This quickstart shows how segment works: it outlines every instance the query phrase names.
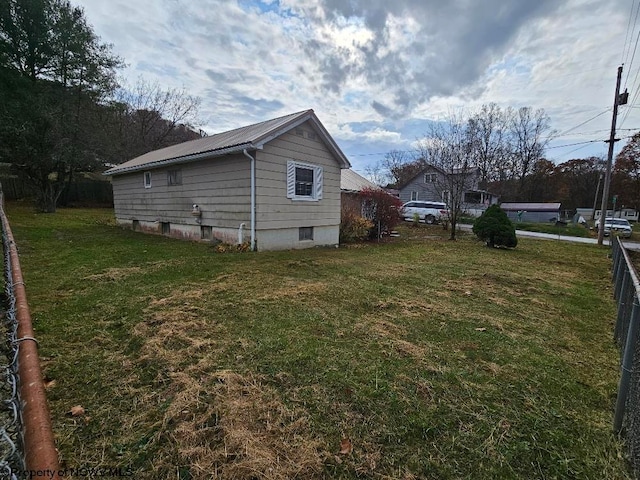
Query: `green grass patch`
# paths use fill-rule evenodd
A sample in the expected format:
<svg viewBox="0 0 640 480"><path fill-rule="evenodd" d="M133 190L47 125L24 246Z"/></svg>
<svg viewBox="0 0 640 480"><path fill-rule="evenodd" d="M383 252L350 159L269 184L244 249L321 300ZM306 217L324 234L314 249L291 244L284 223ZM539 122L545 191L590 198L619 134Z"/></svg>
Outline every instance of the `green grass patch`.
<svg viewBox="0 0 640 480"><path fill-rule="evenodd" d="M59 210L55 215L40 215L16 204L7 207L19 249L45 372L55 383L47 390L58 445L65 466L132 466L137 478L388 478L479 479L512 478L627 478L621 445L610 431L618 374L618 354L611 339L616 310L611 298L607 250L596 246L520 238L516 250L488 249L465 233L452 243L441 226L399 227L400 238L333 249L251 253L215 253L212 246L122 230L114 225L110 210ZM87 409L84 418L65 415L77 403ZM340 451L344 438L351 447Z"/></svg>

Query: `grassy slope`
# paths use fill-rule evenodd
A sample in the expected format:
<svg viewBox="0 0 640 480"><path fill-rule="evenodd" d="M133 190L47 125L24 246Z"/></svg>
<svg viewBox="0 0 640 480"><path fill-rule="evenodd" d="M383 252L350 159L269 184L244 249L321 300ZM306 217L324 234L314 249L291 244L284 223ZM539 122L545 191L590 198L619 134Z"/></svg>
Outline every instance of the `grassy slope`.
<svg viewBox="0 0 640 480"><path fill-rule="evenodd" d="M216 254L207 246L120 230L112 225L111 211L63 210L54 215L37 215L25 208L9 204L9 217L18 243L46 375L55 382L48 392L59 447L67 466L132 466L139 478L487 478L626 478L619 442L611 435L611 418L618 373L617 354L612 341L614 311L605 250L593 246L521 239L515 251L488 250L467 236L454 243L442 239L439 227L402 230L403 238L393 244L252 254ZM78 403L88 410L84 418L68 417L64 413ZM342 438L350 438L353 453L338 454Z"/></svg>

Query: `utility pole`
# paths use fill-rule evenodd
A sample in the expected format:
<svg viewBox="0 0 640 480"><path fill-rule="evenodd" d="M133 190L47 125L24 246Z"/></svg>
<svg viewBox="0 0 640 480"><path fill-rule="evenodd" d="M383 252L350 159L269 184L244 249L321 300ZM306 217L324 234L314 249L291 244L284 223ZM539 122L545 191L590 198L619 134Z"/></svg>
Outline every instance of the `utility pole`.
<svg viewBox="0 0 640 480"><path fill-rule="evenodd" d="M599 176L593 207L591 220L593 223L594 228L596 223L595 217L595 214L597 206L597 200L600 192L600 188L603 178L603 173L600 173Z"/></svg>
<svg viewBox="0 0 640 480"><path fill-rule="evenodd" d="M611 171L614 147L614 143L620 139L615 139L617 117L618 111L618 106L626 103L628 95L627 93L620 95L620 86L623 67L619 65L617 73L617 79L614 100L610 139L605 142L609 143L607 162L601 207L601 215L599 220L598 237L598 245L603 245L604 233L604 225L607 211L609 190L611 178Z"/></svg>

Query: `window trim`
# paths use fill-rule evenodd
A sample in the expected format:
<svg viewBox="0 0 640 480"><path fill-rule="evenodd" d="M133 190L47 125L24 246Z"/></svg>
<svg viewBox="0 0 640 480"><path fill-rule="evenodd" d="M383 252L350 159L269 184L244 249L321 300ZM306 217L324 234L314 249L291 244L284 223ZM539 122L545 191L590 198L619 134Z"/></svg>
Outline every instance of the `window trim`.
<svg viewBox="0 0 640 480"><path fill-rule="evenodd" d="M322 200L323 196L323 167L316 165L292 160L288 160L286 168L286 182L287 198L288 198L294 201L309 201L316 202ZM296 195L296 168L308 169L313 171L313 182L312 193L310 196L306 195Z"/></svg>
<svg viewBox="0 0 640 480"><path fill-rule="evenodd" d="M151 171L145 171L143 174L143 184L145 189L148 189L152 187L152 175ZM148 183L147 181L148 178Z"/></svg>
<svg viewBox="0 0 640 480"><path fill-rule="evenodd" d="M418 201L418 191L411 191L411 194L410 201Z"/></svg>

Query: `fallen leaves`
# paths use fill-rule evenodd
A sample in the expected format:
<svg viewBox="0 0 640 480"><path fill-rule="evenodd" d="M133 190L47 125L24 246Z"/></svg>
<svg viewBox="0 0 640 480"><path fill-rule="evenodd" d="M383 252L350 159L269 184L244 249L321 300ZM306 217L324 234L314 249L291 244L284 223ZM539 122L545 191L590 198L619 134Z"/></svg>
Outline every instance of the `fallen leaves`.
<svg viewBox="0 0 640 480"><path fill-rule="evenodd" d="M82 416L85 414L85 410L81 405L77 405L72 407L71 407L70 411L67 414L75 417Z"/></svg>
<svg viewBox="0 0 640 480"><path fill-rule="evenodd" d="M347 438L345 438L341 440L340 447L340 454L345 455L351 454L353 450L353 447L351 441Z"/></svg>

